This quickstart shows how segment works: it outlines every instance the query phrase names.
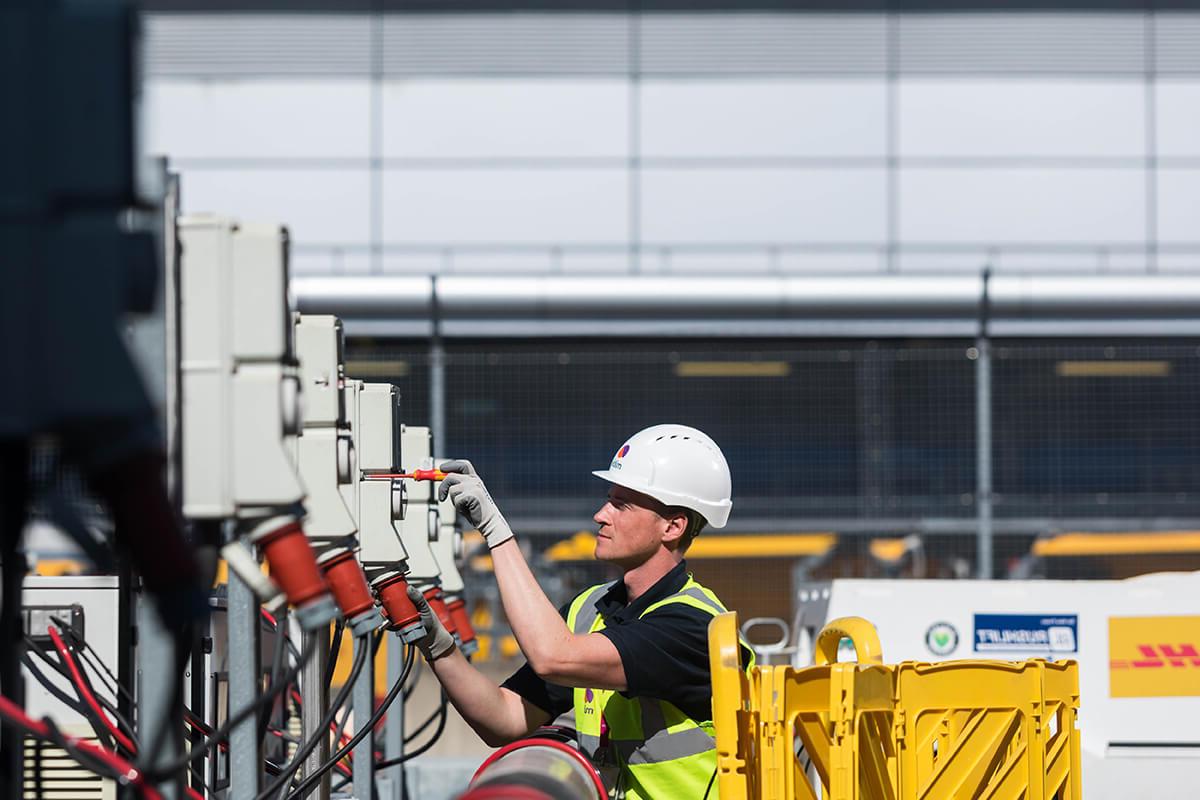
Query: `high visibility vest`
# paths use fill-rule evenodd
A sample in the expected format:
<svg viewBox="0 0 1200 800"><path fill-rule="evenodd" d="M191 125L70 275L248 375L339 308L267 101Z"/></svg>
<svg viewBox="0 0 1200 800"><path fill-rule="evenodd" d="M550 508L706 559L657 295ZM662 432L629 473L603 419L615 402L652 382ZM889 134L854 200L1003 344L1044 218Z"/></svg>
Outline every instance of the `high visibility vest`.
<svg viewBox="0 0 1200 800"><path fill-rule="evenodd" d="M628 800L702 800L707 790L710 799L718 796L715 783L716 757L711 711L707 719L697 721L668 701L649 698L627 698L612 690L574 688L575 725L580 749L600 767L617 766L617 784L610 795ZM568 611L567 625L576 635L600 631L606 625L595 604L614 584L609 583L591 587L575 598ZM727 611L714 594L694 580L689 573L687 583L676 593L648 606L641 617L674 602L689 605L715 617ZM601 747L602 719L607 725L607 749Z"/></svg>

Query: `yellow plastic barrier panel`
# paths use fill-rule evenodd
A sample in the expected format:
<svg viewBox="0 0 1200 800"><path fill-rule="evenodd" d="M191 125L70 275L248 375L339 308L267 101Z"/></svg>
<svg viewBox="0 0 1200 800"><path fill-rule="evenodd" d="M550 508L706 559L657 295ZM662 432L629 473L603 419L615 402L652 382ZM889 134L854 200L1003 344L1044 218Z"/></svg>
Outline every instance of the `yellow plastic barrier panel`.
<svg viewBox="0 0 1200 800"><path fill-rule="evenodd" d="M755 667L747 675L739 664L737 614L730 612L714 619L709 629L719 790L723 800L944 800L955 798L1007 798L1029 800L1080 800L1077 664L1035 660L1023 662L971 661L885 665L875 627L859 617L831 621L817 637L816 666L800 669L784 666ZM859 662L837 663L839 644L848 639L852 643Z"/></svg>
<svg viewBox="0 0 1200 800"><path fill-rule="evenodd" d="M1039 659L1021 662L961 661L928 664L905 662L894 667L898 702L903 711L898 730L902 798L925 799L960 797L1080 800L1079 733L1075 726L1078 703L1078 677L1075 662L1052 663Z"/></svg>

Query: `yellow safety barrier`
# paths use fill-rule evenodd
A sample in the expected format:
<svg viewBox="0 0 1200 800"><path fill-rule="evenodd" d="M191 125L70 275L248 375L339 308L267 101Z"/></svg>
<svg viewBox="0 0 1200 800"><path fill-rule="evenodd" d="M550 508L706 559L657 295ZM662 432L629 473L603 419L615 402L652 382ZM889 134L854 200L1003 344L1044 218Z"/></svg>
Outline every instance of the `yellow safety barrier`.
<svg viewBox="0 0 1200 800"><path fill-rule="evenodd" d="M709 631L719 789L722 800L944 800L963 798L1029 800L1080 800L1080 753L1076 716L1078 708L1078 666L1073 662L1053 663L1038 659L1024 662L970 661L884 665L877 633L870 623L858 617L831 621L816 638L816 666L800 669L784 666L765 666L743 671L739 660L737 615L731 612L713 619ZM854 646L858 662L837 663L838 646L847 638Z"/></svg>

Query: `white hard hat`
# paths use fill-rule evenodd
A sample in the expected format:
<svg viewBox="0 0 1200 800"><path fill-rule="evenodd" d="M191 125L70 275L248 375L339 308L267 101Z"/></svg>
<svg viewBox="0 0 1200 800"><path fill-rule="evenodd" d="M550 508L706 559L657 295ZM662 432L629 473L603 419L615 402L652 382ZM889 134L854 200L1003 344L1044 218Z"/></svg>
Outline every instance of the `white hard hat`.
<svg viewBox="0 0 1200 800"><path fill-rule="evenodd" d="M704 433L694 428L676 424L662 424L647 428L635 434L618 450L607 470L593 471L593 475L623 487L648 495L667 505L684 507L700 514L716 529L726 525L731 509L731 479L729 467L719 447Z"/></svg>

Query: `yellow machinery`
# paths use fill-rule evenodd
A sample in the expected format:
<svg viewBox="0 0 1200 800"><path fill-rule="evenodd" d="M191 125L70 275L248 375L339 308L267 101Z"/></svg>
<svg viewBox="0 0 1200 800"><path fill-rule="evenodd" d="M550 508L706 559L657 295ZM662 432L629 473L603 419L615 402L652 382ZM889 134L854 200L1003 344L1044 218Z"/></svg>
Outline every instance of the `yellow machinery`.
<svg viewBox="0 0 1200 800"><path fill-rule="evenodd" d="M1080 744L1076 721L1079 700L1077 663L1036 659L1022 662L978 661L884 664L876 629L865 619L850 617L832 621L818 634L815 666L799 669L786 666L755 667L748 672L740 667L737 616L732 611L713 619L709 632L719 789L722 800L941 800L963 798L1029 800L1081 800ZM848 640L853 645L858 661L838 663L838 650Z"/></svg>

